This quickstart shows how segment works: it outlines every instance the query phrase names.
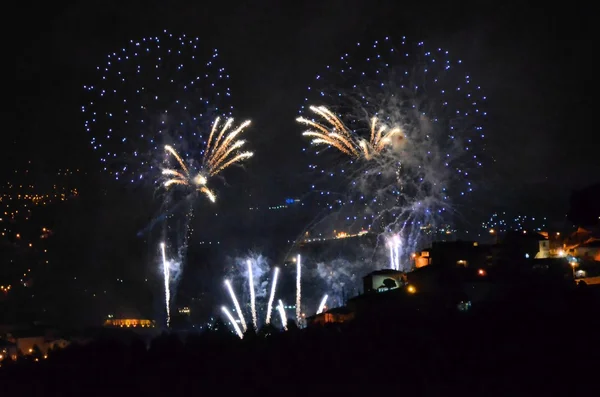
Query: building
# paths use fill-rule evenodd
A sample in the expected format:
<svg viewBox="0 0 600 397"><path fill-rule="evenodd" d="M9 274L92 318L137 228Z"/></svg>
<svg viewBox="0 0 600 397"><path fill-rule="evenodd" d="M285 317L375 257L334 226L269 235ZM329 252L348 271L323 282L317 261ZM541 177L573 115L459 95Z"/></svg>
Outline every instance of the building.
<svg viewBox="0 0 600 397"><path fill-rule="evenodd" d="M427 266L431 264L431 255L430 250L427 249L422 251L418 253L413 254L413 256L415 268L421 268Z"/></svg>
<svg viewBox="0 0 600 397"><path fill-rule="evenodd" d="M339 308L335 308L322 313L311 316L306 319L308 326L323 326L329 324L339 324L348 322L354 320L354 312L344 306Z"/></svg>
<svg viewBox="0 0 600 397"><path fill-rule="evenodd" d="M540 240L539 243L539 249L536 255L535 256L536 259L540 259L549 258L551 255L550 242L549 240Z"/></svg>
<svg viewBox="0 0 600 397"><path fill-rule="evenodd" d="M187 306L179 308L178 307L178 312L180 315L189 317L191 315L191 311L189 307Z"/></svg>
<svg viewBox="0 0 600 397"><path fill-rule="evenodd" d="M125 319L107 318L104 323L104 327L115 328L155 328L155 321L147 319Z"/></svg>
<svg viewBox="0 0 600 397"><path fill-rule="evenodd" d="M331 260L341 257L351 261L361 260L366 261L369 257L373 255L373 251L377 246L378 236L366 231L362 231L356 234L349 234L345 232L335 231L331 236L313 236L306 234L303 241L299 243L297 253L307 257L314 258L320 261Z"/></svg>
<svg viewBox="0 0 600 397"><path fill-rule="evenodd" d="M16 344L12 342L10 342L6 340L0 339L0 363L10 357L13 361L17 359L17 354L18 350Z"/></svg>
<svg viewBox="0 0 600 397"><path fill-rule="evenodd" d="M490 297L493 292L493 284L490 279L489 270L487 267L476 268L459 265L453 268L449 267L442 267L430 266L418 269L406 275L408 285L414 288L414 292L423 295L446 297L453 305L462 302L480 303Z"/></svg>
<svg viewBox="0 0 600 397"><path fill-rule="evenodd" d="M478 268L488 266L491 262L493 257L492 252L492 246L478 243L473 241L442 241L438 242L433 242L432 247L419 255L419 258L427 258L427 263L421 263L420 267L431 265L438 267L454 267L458 266L463 267Z"/></svg>
<svg viewBox="0 0 600 397"><path fill-rule="evenodd" d="M69 341L57 336L55 332L49 329L35 328L30 328L28 329L24 329L12 331L6 335L6 340L14 345L16 349L16 352L25 355L35 354L37 352L46 355L50 349L61 349L67 347L70 343Z"/></svg>
<svg viewBox="0 0 600 397"><path fill-rule="evenodd" d="M527 233L526 231L520 232L513 231L507 232L499 246L499 254L497 260L505 263L515 263L519 262L523 259L528 259L549 257L554 255L554 251L551 242L548 241L548 237L540 233ZM557 254L559 250L555 250Z"/></svg>
<svg viewBox="0 0 600 397"><path fill-rule="evenodd" d="M406 282L406 277L404 273L400 271L389 269L384 269L371 272L363 277L363 289L364 293L383 292L402 287Z"/></svg>
<svg viewBox="0 0 600 397"><path fill-rule="evenodd" d="M522 273L523 277L527 277L536 281L555 283L572 283L574 280L574 272L573 267L566 258L562 257L557 258L535 259L528 263L529 264Z"/></svg>
<svg viewBox="0 0 600 397"><path fill-rule="evenodd" d="M591 260L600 262L600 239L594 239L584 243L575 247L569 252L571 255L581 259L587 261Z"/></svg>

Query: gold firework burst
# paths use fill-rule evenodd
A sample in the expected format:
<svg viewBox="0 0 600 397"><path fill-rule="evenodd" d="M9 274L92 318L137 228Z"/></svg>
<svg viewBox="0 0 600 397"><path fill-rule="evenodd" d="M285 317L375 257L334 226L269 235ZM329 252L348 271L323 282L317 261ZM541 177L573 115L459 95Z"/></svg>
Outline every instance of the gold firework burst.
<svg viewBox="0 0 600 397"><path fill-rule="evenodd" d="M371 133L369 142L361 138L347 128L339 118L332 112L324 106L310 106L309 109L324 121L318 122L302 117L295 119L300 123L311 127L302 134L312 138L312 144L319 145L327 145L335 148L347 155L358 159L362 158L369 160L381 153L387 146L391 145L393 136L403 136L402 132L400 128L395 128L388 130L387 125L381 125L377 117L371 118Z"/></svg>
<svg viewBox="0 0 600 397"><path fill-rule="evenodd" d="M240 152L239 149L245 144L245 140L235 140L251 122L247 120L234 130L230 131L233 122L232 118L228 119L215 136L215 134L219 127L220 118L217 118L213 124L203 156L201 160L201 166L198 172L191 170L186 164L179 154L169 145L165 145L165 151L176 159L180 169L166 168L162 169L162 175L168 178L164 183L164 187L168 188L173 185L178 185L193 186L198 191L204 194L210 201L215 202L216 198L215 193L206 186L210 178L218 174L230 166L253 156L252 151Z"/></svg>

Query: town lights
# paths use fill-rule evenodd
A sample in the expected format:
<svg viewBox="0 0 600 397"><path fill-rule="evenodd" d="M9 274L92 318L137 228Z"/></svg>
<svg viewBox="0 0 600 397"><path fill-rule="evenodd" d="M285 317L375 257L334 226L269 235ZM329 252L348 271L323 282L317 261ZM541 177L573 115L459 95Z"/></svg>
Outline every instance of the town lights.
<svg viewBox="0 0 600 397"><path fill-rule="evenodd" d="M411 295L412 294L416 293L416 288L414 286L410 285L407 288L407 293L408 291Z"/></svg>
<svg viewBox="0 0 600 397"><path fill-rule="evenodd" d="M478 275L481 276L486 276L486 271L483 269L479 269L478 271Z"/></svg>

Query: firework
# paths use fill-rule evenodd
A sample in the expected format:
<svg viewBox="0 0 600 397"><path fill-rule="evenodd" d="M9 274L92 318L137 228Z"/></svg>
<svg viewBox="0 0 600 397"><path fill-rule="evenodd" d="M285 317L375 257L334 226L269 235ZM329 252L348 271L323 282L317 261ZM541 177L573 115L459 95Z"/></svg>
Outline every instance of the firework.
<svg viewBox="0 0 600 397"><path fill-rule="evenodd" d="M239 319L243 329L243 332L246 332L247 328L247 325L244 317L238 300L233 289L229 280L225 280L225 283L227 288L229 292L234 305L235 309L238 313Z"/></svg>
<svg viewBox="0 0 600 397"><path fill-rule="evenodd" d="M233 326L236 333L240 338L241 339L243 339L243 334L239 327L234 318L227 308L224 306L221 308L223 313L225 314L232 325Z"/></svg>
<svg viewBox="0 0 600 397"><path fill-rule="evenodd" d="M379 268L377 262L367 263L361 258L367 250L372 249L372 245L367 246L358 246L356 251L345 251L345 258L340 257L324 262L317 262L313 269L313 274L322 282L322 287L328 292L328 296L327 300L330 306L336 305L343 306L347 297L359 294L362 287L362 275ZM352 257L356 258L351 260Z"/></svg>
<svg viewBox="0 0 600 397"><path fill-rule="evenodd" d="M296 259L297 264L296 277L296 317L298 325L300 326L301 321L302 317L301 312L301 256L297 254L297 261Z"/></svg>
<svg viewBox="0 0 600 397"><path fill-rule="evenodd" d="M250 294L250 304L251 308L253 325L255 330L258 329L257 320L256 303L256 299L254 287L254 282L252 268L252 264L251 260L247 260L248 275L248 279Z"/></svg>
<svg viewBox="0 0 600 397"><path fill-rule="evenodd" d="M283 302L280 300L278 300L278 304L277 309L279 313L281 322L284 329L285 330L287 331L287 318L284 307Z"/></svg>
<svg viewBox="0 0 600 397"><path fill-rule="evenodd" d="M316 314L318 314L322 313L325 307L328 296L326 293L322 299L319 306Z"/></svg>
<svg viewBox="0 0 600 397"><path fill-rule="evenodd" d="M279 268L275 267L271 289L267 307L267 314L265 322L266 324L270 324L273 304L274 299L275 295L277 281L279 270Z"/></svg>
<svg viewBox="0 0 600 397"><path fill-rule="evenodd" d="M400 128L389 128L385 125L382 125L377 117L372 117L371 122L371 127L370 140L367 141L348 129L340 119L332 112L324 106L310 106L309 109L318 116L325 120L321 123L300 116L296 120L300 123L308 126L310 128L302 134L311 138L314 145L327 145L335 148L347 155L357 159L361 159L370 160L383 152L383 150L392 145L394 138L402 138L402 132Z"/></svg>
<svg viewBox="0 0 600 397"><path fill-rule="evenodd" d="M168 188L174 185L182 185L192 187L206 196L210 201L215 202L216 198L214 192L207 187L208 180L230 166L252 157L253 153L248 151L240 152L239 149L245 144L245 140L235 140L251 122L247 120L234 130L229 131L233 123L233 118L228 119L215 138L215 132L218 128L220 119L218 117L213 124L202 159L198 170L190 168L172 146L166 144L165 149L166 153L176 159L180 169L170 168L162 168L162 174L166 179L164 186Z"/></svg>
<svg viewBox="0 0 600 397"><path fill-rule="evenodd" d="M401 240L400 235L396 234L387 240L387 244L389 248L389 252L390 268L394 270L400 270L400 256L401 258L400 252L402 244L401 245Z"/></svg>
<svg viewBox="0 0 600 397"><path fill-rule="evenodd" d="M488 220L481 223L485 234L502 234L510 231L527 232L541 232L547 228L547 218L542 216L520 215L506 214L508 213L504 212L496 212L491 215Z"/></svg>
<svg viewBox="0 0 600 397"><path fill-rule="evenodd" d="M91 145L98 154L104 169L117 179L134 182L148 180L153 183L160 164L164 145L169 144L187 157L201 152L207 138L200 133L206 129L206 122L218 116L228 118L232 116L231 92L228 86L230 76L220 62L218 50L205 47L199 38L165 32L131 41L118 50L108 54L104 62L97 66L97 77L84 87L87 99L81 109L85 116L85 129L89 135Z"/></svg>
<svg viewBox="0 0 600 397"><path fill-rule="evenodd" d="M319 186L319 180L313 181L312 188L330 212L327 222L318 224L332 229L312 231L328 235L333 229L355 232L361 229L384 235L397 234L400 239L392 246L390 258L393 269L409 263L408 256L420 246L428 244L442 223L450 224L453 206L461 202L474 188L473 180L482 164L484 149L484 133L486 96L465 69L462 60L452 60L448 52L440 48L427 50L423 43L410 43L403 38L400 46L395 48L388 38L370 45L358 44L355 52L342 55L339 67L333 65L316 76L297 120L309 128L303 134L312 139L313 145L331 147L349 157L348 161L327 164L322 168L315 164L308 165L312 170L326 178L327 187Z"/></svg>
<svg viewBox="0 0 600 397"><path fill-rule="evenodd" d="M164 242L160 244L162 255L163 272L164 284L165 302L165 306L167 315L167 327L171 326L170 325L170 294L171 296L170 289L170 273L169 262L167 261L165 249L165 244Z"/></svg>

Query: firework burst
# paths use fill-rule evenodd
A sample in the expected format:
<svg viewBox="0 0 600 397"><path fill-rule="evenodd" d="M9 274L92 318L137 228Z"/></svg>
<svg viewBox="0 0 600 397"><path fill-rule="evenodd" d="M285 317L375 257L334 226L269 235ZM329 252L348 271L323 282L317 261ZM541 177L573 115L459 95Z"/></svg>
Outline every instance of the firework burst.
<svg viewBox="0 0 600 397"><path fill-rule="evenodd" d="M212 202L216 202L216 197L213 191L207 187L208 180L218 174L231 165L239 163L253 156L253 153L248 151L242 152L238 150L245 144L245 140L238 140L237 138L251 122L246 121L236 128L230 131L233 121L231 117L221 128L219 133L215 136L215 132L219 127L220 118L217 118L214 123L207 142L206 148L200 162L200 168L196 170L190 167L175 150L172 146L166 144L165 149L168 156L175 158L179 166L179 169L171 168L163 168L162 173L163 177L167 178L163 185L167 188L176 185L182 185L192 187L203 194Z"/></svg>
<svg viewBox="0 0 600 397"><path fill-rule="evenodd" d="M440 225L450 223L457 205L465 206L466 197L475 187L474 178L482 165L481 158L484 151L484 127L487 114L485 110L486 98L461 61L451 58L448 51L439 48L428 50L423 43L411 43L402 38L401 46L396 46L387 38L369 45L358 44L355 52L342 55L339 67L333 65L316 76L315 83L311 85L297 121L309 128L303 133L316 146L330 147L350 158L345 162L328 163L323 168L311 162L310 169L326 179L324 187L316 178L311 185L319 203L328 209L327 222L314 222L321 229L311 231L329 235L334 230L343 230L349 233L366 230L382 235L382 243L391 235L397 240L393 249L393 267L403 269L409 264L408 258L418 245L428 244L432 237L441 230Z"/></svg>
<svg viewBox="0 0 600 397"><path fill-rule="evenodd" d="M389 128L376 117L372 117L370 131L370 139L367 141L346 127L339 117L324 106L310 106L309 109L323 120L320 122L302 117L297 117L296 121L309 127L302 135L312 138L312 145L326 145L334 148L347 155L357 159L371 160L392 145L393 138L403 139L402 129L398 128Z"/></svg>
<svg viewBox="0 0 600 397"><path fill-rule="evenodd" d="M220 63L219 52L203 44L199 37L190 37L184 34L178 35L165 31L152 36L132 40L107 55L97 68L95 77L84 87L87 101L80 107L85 116L85 129L89 136L92 147L98 155L104 170L119 180L137 183L156 183L156 175L160 170L164 145L171 145L186 159L201 151L206 144L206 137L201 133L207 129L207 122L219 117L227 119L232 116L231 93L229 86L229 74Z"/></svg>

